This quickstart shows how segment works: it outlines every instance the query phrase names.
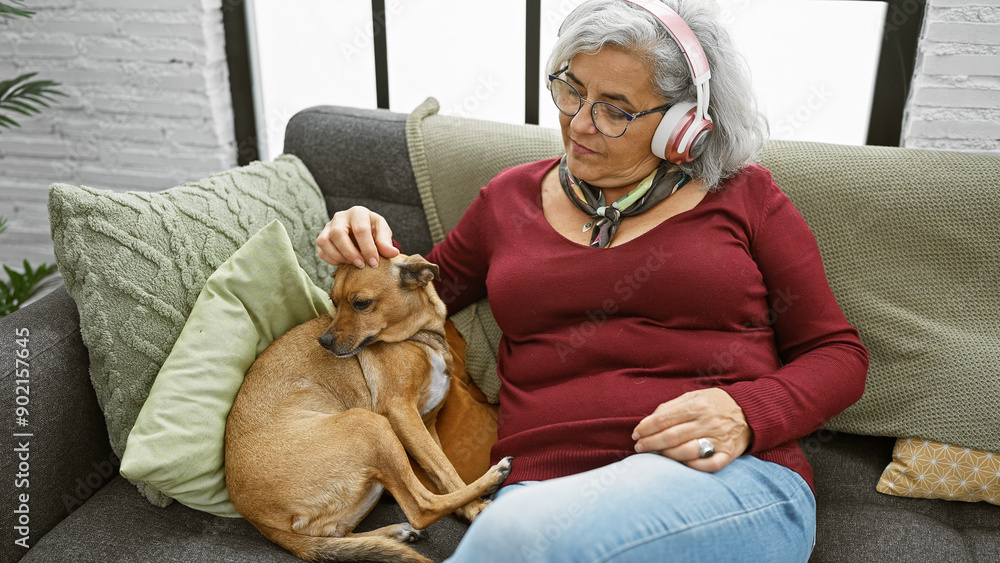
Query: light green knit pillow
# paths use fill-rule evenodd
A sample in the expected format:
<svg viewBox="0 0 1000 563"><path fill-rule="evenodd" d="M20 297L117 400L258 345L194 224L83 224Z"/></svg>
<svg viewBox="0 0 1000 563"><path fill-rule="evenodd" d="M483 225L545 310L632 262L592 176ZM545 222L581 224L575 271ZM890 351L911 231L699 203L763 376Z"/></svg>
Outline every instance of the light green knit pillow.
<svg viewBox="0 0 1000 563"><path fill-rule="evenodd" d="M330 268L317 257L313 241L328 219L321 192L304 164L293 156L282 156L269 163L254 163L158 193L131 192L121 193L63 184L52 185L49 194L49 210L56 260L68 290L79 308L82 338L89 351L91 379L106 420L112 449L121 458L131 429L159 369L167 357L208 277L255 233L276 218L286 227L300 264L320 288L328 289ZM166 504L168 499L147 485L138 486L155 504Z"/></svg>
<svg viewBox="0 0 1000 563"><path fill-rule="evenodd" d="M408 117L406 128L408 151L433 241L437 244L454 227L483 186L504 169L514 166L561 154L562 146L558 131L536 126L524 126L438 115L439 103L433 98L429 98ZM501 332L493 317L487 300L483 299L452 316L456 328L466 341L466 368L472 379L492 403L497 403L500 384L496 371L496 361Z"/></svg>
<svg viewBox="0 0 1000 563"><path fill-rule="evenodd" d="M220 516L239 517L229 498L224 472L224 442L227 417L247 371L260 353L277 338L292 328L326 313L330 307L329 294L318 288L299 266L283 225L277 219L253 236L209 277L168 357L157 375L128 439L121 466L121 473L134 482L143 482L188 506Z"/></svg>

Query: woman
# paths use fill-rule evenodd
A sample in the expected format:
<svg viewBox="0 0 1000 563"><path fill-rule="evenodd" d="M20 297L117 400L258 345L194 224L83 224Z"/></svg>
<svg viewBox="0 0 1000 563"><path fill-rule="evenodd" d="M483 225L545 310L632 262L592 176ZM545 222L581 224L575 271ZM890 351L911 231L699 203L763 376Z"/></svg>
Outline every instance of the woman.
<svg viewBox="0 0 1000 563"><path fill-rule="evenodd" d="M831 294L814 238L807 225L764 168L747 163L761 146L767 128L750 94L748 74L715 16L698 0L668 0L699 39L712 72L709 114L714 127L690 162L668 163L650 149L660 116L678 103L700 101L685 55L656 17L624 0L590 0L568 15L549 61L550 85L558 111L566 156L506 169L485 187L453 231L429 255L450 287L467 287L449 306L450 314L487 295L504 336L499 349L500 421L492 458L515 455L512 475L460 543L453 561L743 561L807 561L816 537L811 469L796 442L861 397L868 355ZM377 265L377 255L394 256L390 227L376 213L357 207L336 214L318 238L320 257L333 264ZM616 201L624 214L607 208Z"/></svg>

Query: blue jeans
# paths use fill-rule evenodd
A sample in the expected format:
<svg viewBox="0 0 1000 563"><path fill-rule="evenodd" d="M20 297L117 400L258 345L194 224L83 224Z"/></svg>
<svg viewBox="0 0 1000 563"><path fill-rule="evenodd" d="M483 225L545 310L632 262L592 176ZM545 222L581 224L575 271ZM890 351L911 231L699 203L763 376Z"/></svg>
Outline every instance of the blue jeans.
<svg viewBox="0 0 1000 563"><path fill-rule="evenodd" d="M523 561L584 563L597 562L633 563L674 561L693 562L806 562L815 542L815 499L805 480L787 468L749 456L740 457L715 474L698 471L663 456L649 453L630 456L619 462L587 472L546 481L524 482L505 486L471 526L449 562L512 562Z"/></svg>

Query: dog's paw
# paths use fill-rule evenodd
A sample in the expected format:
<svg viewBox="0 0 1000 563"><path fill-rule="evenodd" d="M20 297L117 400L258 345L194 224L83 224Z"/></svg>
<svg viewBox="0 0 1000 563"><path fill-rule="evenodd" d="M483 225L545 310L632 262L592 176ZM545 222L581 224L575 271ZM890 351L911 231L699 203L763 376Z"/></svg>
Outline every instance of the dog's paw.
<svg viewBox="0 0 1000 563"><path fill-rule="evenodd" d="M510 474L512 466L513 456L507 456L500 461L497 465L498 469L502 474L504 479Z"/></svg>
<svg viewBox="0 0 1000 563"><path fill-rule="evenodd" d="M502 485L511 472L513 456L508 456L504 458L493 467L497 476L497 482L485 493L488 495L495 493Z"/></svg>
<svg viewBox="0 0 1000 563"><path fill-rule="evenodd" d="M404 543L413 543L424 539L427 535L426 530L418 530L413 528L410 524L406 523L407 524L400 524L396 536L397 540Z"/></svg>
<svg viewBox="0 0 1000 563"><path fill-rule="evenodd" d="M472 523L475 519L489 503L489 501L480 500L476 500L465 505L457 510L456 511L456 515L461 519L468 523Z"/></svg>

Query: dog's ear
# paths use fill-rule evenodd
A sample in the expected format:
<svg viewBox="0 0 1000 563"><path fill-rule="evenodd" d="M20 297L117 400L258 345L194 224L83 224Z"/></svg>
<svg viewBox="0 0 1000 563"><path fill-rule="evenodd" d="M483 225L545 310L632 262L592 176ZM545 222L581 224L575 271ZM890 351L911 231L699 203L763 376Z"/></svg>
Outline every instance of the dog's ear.
<svg viewBox="0 0 1000 563"><path fill-rule="evenodd" d="M403 287L412 288L426 285L432 281L440 278L438 266L427 261L420 255L412 255L409 259L398 264L401 283Z"/></svg>

